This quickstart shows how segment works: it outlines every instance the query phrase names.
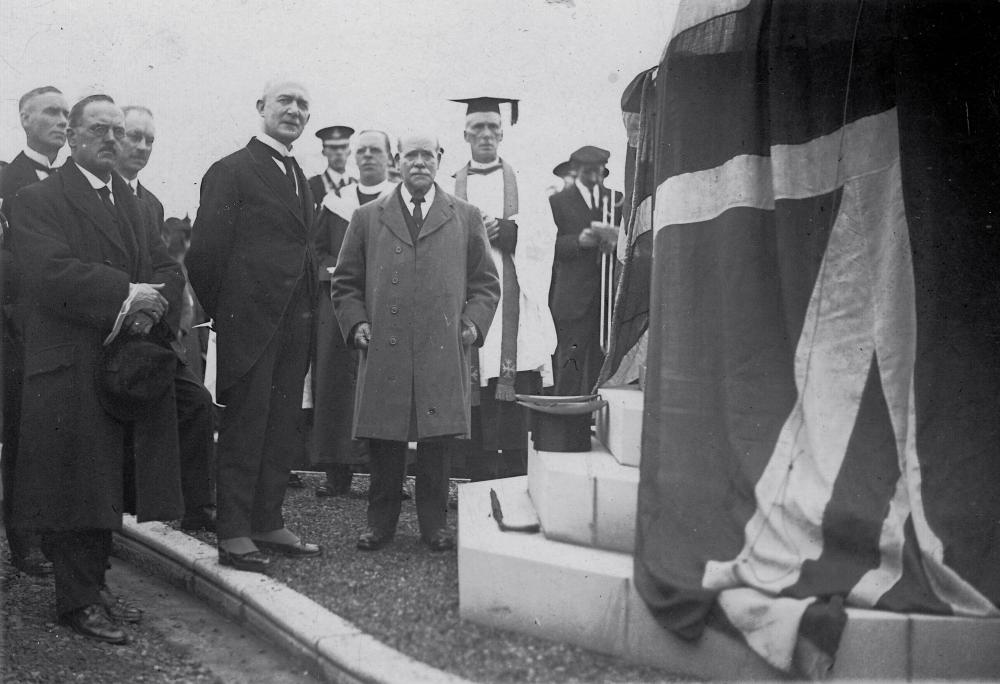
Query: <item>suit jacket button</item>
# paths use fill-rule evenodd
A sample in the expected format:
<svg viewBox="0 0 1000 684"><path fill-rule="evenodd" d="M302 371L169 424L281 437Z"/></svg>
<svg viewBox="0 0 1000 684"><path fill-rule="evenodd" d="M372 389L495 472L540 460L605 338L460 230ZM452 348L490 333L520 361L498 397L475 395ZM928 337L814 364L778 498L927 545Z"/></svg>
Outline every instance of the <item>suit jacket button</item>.
<svg viewBox="0 0 1000 684"><path fill-rule="evenodd" d="M394 305L390 307L390 310L391 314L398 314L399 309L398 306Z"/></svg>
<svg viewBox="0 0 1000 684"><path fill-rule="evenodd" d="M398 277L394 276L393 276L391 280L392 284L398 284L399 280Z"/></svg>
<svg viewBox="0 0 1000 684"><path fill-rule="evenodd" d="M434 415L436 414L436 410L435 407L432 407L428 409L427 414L430 415Z"/></svg>
<svg viewBox="0 0 1000 684"><path fill-rule="evenodd" d="M395 253L397 253L398 254L402 252L402 248L401 247L397 245L395 248Z"/></svg>
<svg viewBox="0 0 1000 684"><path fill-rule="evenodd" d="M394 336L393 336L389 338L389 344L392 345L396 345L398 341L398 339Z"/></svg>

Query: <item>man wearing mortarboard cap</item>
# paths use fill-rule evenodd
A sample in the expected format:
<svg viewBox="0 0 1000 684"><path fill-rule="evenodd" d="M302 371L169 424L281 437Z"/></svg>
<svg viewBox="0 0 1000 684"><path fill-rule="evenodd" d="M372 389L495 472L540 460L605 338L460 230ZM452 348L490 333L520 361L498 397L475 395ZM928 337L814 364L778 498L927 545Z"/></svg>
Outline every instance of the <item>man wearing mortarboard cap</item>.
<svg viewBox="0 0 1000 684"><path fill-rule="evenodd" d="M309 184L318 209L326 194L330 192L338 193L344 187L358 181L346 174L346 165L350 152L350 140L355 131L350 126L336 125L320 129L315 134L323 143L323 155L327 158L328 164L327 169L322 173L309 178Z"/></svg>
<svg viewBox="0 0 1000 684"><path fill-rule="evenodd" d="M554 325L546 304L551 270L553 244L549 220L541 196L520 196L516 172L510 164L498 156L498 147L503 138L500 104L506 102L511 104L511 124L517 123L517 99L480 97L454 101L467 105L464 136L470 147L472 159L455 173L454 195L475 205L482 214L490 242L491 253L501 278L501 296L493 326L472 361L473 400L471 437L466 452L467 474L474 480L520 475L526 472L528 424L527 410L515 403L515 393L529 394L541 392L542 385L552 383L551 357L556 341Z"/></svg>
<svg viewBox="0 0 1000 684"><path fill-rule="evenodd" d="M607 226L609 215L613 224L618 225L621 219L622 194L602 187L610 152L593 146L583 146L571 154L570 161L577 175L574 184L550 196L549 201L557 232L549 304L557 330L558 344L555 356L555 394L565 396L588 394L594 388L603 360L600 339L601 258L604 252L613 252L616 244L613 230Z"/></svg>

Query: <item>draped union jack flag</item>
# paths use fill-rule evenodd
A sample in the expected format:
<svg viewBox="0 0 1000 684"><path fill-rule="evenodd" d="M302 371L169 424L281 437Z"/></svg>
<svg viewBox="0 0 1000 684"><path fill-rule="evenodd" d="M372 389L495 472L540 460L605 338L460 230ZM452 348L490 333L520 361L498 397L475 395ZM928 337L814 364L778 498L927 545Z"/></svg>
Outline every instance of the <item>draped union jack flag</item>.
<svg viewBox="0 0 1000 684"><path fill-rule="evenodd" d="M752 647L779 669L817 676L833 662L848 606L994 618L1000 616L1000 184L1000 93L997 3L890 0L682 0L674 31L643 104L656 112L644 118L649 157L635 183L647 184L651 265L645 410L635 563L635 584L662 625L692 640L712 621L740 631Z"/></svg>

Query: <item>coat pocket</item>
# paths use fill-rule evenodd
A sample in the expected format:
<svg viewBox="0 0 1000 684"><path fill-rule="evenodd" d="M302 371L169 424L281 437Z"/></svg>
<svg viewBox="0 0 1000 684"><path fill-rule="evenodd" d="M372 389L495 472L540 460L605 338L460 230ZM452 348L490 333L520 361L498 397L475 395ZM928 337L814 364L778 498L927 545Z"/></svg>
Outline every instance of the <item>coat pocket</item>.
<svg viewBox="0 0 1000 684"><path fill-rule="evenodd" d="M68 343L41 349L27 357L25 363L25 377L31 377L73 367L76 363L76 344Z"/></svg>

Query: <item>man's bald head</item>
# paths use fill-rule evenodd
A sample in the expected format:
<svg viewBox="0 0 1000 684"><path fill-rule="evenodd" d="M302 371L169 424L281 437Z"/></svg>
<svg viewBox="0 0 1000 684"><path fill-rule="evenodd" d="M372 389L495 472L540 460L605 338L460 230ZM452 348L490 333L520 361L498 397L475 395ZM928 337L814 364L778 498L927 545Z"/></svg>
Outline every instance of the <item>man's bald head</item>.
<svg viewBox="0 0 1000 684"><path fill-rule="evenodd" d="M288 147L300 137L309 117L310 98L307 89L299 82L287 79L276 79L267 83L256 105L258 113L262 120L262 131Z"/></svg>

